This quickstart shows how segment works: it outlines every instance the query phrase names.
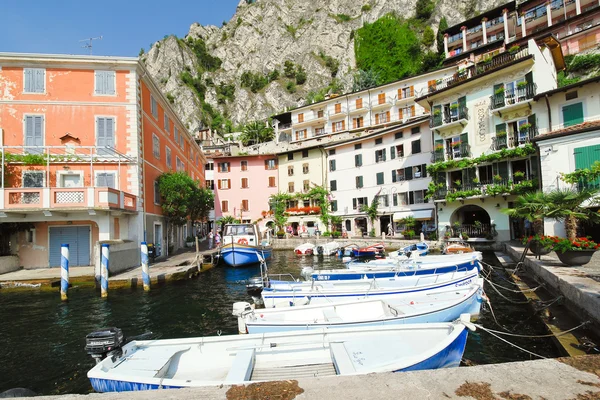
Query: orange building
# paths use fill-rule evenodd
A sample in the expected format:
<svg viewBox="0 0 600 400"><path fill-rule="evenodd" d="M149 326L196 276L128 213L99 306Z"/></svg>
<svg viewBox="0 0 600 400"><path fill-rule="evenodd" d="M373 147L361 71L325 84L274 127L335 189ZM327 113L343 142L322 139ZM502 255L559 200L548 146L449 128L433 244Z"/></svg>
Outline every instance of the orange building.
<svg viewBox="0 0 600 400"><path fill-rule="evenodd" d="M184 245L185 237L193 233L190 225L176 228L170 238L166 238L166 225L161 210L156 181L163 172L184 171L203 186L205 159L201 150L137 58L5 53L0 53L0 145L2 173L0 177L0 223L20 223L11 238L11 253L18 255L20 265L26 267L60 266L60 243L70 244L70 265L99 265L99 243L111 243L111 271L139 265L139 247L141 241L154 242L165 255L165 242L177 248Z"/></svg>

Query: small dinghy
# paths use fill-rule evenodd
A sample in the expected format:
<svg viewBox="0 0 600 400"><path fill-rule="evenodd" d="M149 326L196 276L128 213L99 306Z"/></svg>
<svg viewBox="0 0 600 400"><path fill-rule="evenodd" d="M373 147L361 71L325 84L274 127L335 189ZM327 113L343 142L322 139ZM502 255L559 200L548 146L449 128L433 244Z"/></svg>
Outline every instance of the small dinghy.
<svg viewBox="0 0 600 400"><path fill-rule="evenodd" d="M341 328L415 323L448 322L457 319L461 314L468 313L473 317L479 315L482 298L483 279L479 278L473 285L451 290L420 294L410 293L384 299L365 299L329 304L322 304L284 308L255 309L250 303L244 302L233 303L233 315L238 318L238 328L241 333L255 333L276 332L322 328Z"/></svg>
<svg viewBox="0 0 600 400"><path fill-rule="evenodd" d="M324 243L326 244L316 246L314 250L314 254L316 255L329 256L336 255L338 250L341 246L338 242L332 241L333 242Z"/></svg>
<svg viewBox="0 0 600 400"><path fill-rule="evenodd" d="M315 245L311 243L305 243L298 246L294 249L294 253L297 255L313 255L314 253Z"/></svg>
<svg viewBox="0 0 600 400"><path fill-rule="evenodd" d="M383 253L385 248L385 247L384 243L378 243L373 245L356 249L353 249L352 254L355 257L374 257Z"/></svg>
<svg viewBox="0 0 600 400"><path fill-rule="evenodd" d="M449 242L444 246L443 250L442 250L444 254L457 254L470 253L475 251L469 244L463 241L459 241L457 242Z"/></svg>
<svg viewBox="0 0 600 400"><path fill-rule="evenodd" d="M134 341L123 345L121 330L114 328L88 334L86 350L99 362L87 374L93 388L96 392L115 392L212 386L339 375L343 376L375 373L458 367L464 352L469 329L475 328L470 322L470 315L464 313L459 320L449 323L413 324L361 328L317 329L291 332L160 340Z"/></svg>
<svg viewBox="0 0 600 400"><path fill-rule="evenodd" d="M420 243L413 244L402 248L396 251L388 253L388 257L392 258L405 257L407 258L413 256L426 256L429 251L429 245L425 242L418 242Z"/></svg>

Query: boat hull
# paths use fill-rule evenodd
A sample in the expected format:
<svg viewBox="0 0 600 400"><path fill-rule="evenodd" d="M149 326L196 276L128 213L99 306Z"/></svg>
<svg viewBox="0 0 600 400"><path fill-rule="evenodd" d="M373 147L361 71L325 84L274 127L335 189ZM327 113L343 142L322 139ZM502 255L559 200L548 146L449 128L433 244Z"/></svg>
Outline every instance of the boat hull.
<svg viewBox="0 0 600 400"><path fill-rule="evenodd" d="M229 244L221 247L221 257L226 264L233 267L241 267L260 263L260 256L266 261L272 256L272 248L268 247L260 247L237 244Z"/></svg>
<svg viewBox="0 0 600 400"><path fill-rule="evenodd" d="M464 330L451 344L431 357L428 358L411 366L394 371L395 372L404 372L422 370L459 367L465 350L468 335L468 331Z"/></svg>

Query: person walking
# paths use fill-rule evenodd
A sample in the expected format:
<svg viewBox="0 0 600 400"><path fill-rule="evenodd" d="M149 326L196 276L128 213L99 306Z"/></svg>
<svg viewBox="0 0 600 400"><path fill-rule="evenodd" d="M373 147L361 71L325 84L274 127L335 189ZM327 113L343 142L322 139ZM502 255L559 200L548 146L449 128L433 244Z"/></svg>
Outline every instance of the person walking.
<svg viewBox="0 0 600 400"><path fill-rule="evenodd" d="M215 247L220 247L221 239L221 237L219 233L217 232L214 238L215 242Z"/></svg>
<svg viewBox="0 0 600 400"><path fill-rule="evenodd" d="M213 242L214 236L212 231L210 231L208 235L208 249L212 249L213 245Z"/></svg>

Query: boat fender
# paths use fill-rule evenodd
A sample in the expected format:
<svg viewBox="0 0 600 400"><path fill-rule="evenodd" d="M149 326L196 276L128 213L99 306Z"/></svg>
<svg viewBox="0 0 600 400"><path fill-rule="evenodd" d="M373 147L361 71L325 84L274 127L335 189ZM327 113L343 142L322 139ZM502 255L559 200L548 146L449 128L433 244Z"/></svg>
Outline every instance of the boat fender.
<svg viewBox="0 0 600 400"><path fill-rule="evenodd" d="M461 323L467 328L471 331L475 331L476 329L476 325L470 322L471 316L470 314L466 313L465 314L461 314L460 317L459 322Z"/></svg>

